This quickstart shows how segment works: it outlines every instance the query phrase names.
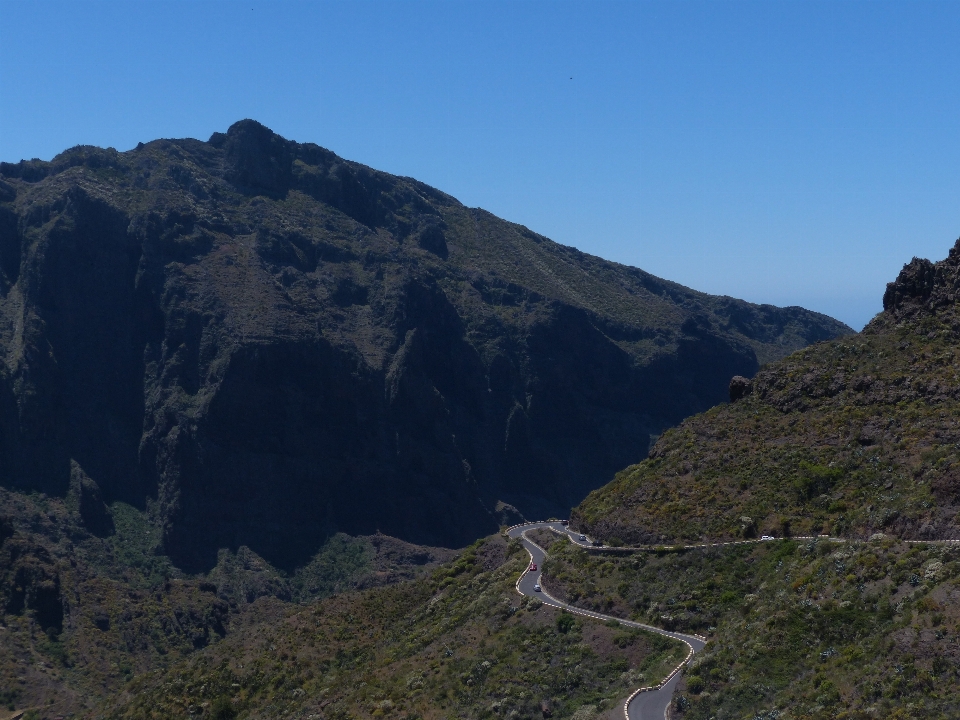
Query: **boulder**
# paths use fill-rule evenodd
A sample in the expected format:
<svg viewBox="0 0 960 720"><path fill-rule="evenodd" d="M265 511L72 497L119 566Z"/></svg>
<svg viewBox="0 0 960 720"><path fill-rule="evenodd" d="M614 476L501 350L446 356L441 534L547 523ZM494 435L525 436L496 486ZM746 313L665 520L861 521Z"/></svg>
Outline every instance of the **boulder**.
<svg viewBox="0 0 960 720"><path fill-rule="evenodd" d="M736 402L752 393L752 382L747 378L736 374L730 381L729 386L729 394L730 402Z"/></svg>

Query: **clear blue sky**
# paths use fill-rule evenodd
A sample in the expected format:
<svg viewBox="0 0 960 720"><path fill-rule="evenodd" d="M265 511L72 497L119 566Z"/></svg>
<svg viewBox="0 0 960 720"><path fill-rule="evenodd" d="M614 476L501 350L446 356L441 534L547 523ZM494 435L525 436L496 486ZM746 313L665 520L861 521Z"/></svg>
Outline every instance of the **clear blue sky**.
<svg viewBox="0 0 960 720"><path fill-rule="evenodd" d="M412 2L213 2L60 2L0 0L0 159L48 158L77 143L125 148L159 137L207 137L244 117L255 118L288 138L318 143L349 159L418 179L568 245L704 290L760 302L800 305L833 315L858 328L879 311L883 287L913 255L942 259L960 231L960 3L852 1L670 2Z"/></svg>

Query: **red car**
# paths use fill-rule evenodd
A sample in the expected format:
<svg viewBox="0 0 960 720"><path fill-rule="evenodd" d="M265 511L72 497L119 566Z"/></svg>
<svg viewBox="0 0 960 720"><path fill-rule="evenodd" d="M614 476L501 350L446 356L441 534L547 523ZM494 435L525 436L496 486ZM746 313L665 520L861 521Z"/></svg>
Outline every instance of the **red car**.
<svg viewBox="0 0 960 720"><path fill-rule="evenodd" d="M530 567L527 569L532 572L537 570L537 566L536 563L531 563Z"/></svg>

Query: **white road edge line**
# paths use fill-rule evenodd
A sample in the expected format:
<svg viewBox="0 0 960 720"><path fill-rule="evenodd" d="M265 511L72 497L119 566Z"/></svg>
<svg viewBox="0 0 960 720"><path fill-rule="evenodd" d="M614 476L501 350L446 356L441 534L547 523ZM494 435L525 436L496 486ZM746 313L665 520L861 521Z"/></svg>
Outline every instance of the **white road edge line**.
<svg viewBox="0 0 960 720"><path fill-rule="evenodd" d="M541 551L547 557L547 551L526 535L528 531L540 526L570 540L575 546L594 552L668 551L720 547L734 545L759 543L780 540L819 540L843 543L867 543L871 540L837 538L827 535L782 537L771 540L753 539L715 543L704 543L692 545L653 545L610 547L592 545L574 540L569 529L564 532L553 527L550 523L559 521L534 521L517 524L506 528L503 532L508 535L511 531L524 527L528 529L521 531L521 537ZM694 647L683 637L692 637L704 643L708 642L707 637L694 634L674 633L640 623L580 609L562 602L548 593L541 584L541 594L551 600L554 607L597 620L614 620L622 625L639 628L681 641L688 646L689 651L685 659L658 685L638 688L627 699L624 704L624 720L630 720L628 709L630 704L640 693L659 690L675 676L689 661L695 653ZM945 544L960 543L960 539L936 540L909 540L888 536L905 543ZM521 596L525 596L519 586L534 559L532 554L527 549L530 561L515 583L515 589ZM663 716L667 717L668 705Z"/></svg>
<svg viewBox="0 0 960 720"><path fill-rule="evenodd" d="M629 713L629 706L639 693L659 690L671 680L689 661L695 653L693 646L685 638L686 634L680 633L675 633L641 623L577 608L559 600L546 591L541 582L541 594L547 597L557 608L596 620L615 621L624 626L635 627L659 634L683 642L688 648L688 653L681 663L677 666L657 685L638 688L624 702L623 710L625 720L630 720ZM530 564L535 560L531 552L526 548L530 558L529 562L515 584L515 589L521 596L525 596L519 587L521 581L529 571ZM536 527L531 527L521 532L521 537L542 552L544 556L548 556L547 551L529 537L526 532ZM543 521L532 523L525 523L508 528L506 532L528 525L546 525L546 529L550 529L559 534L563 534L548 525ZM688 635L702 641L707 642L705 637L694 635Z"/></svg>

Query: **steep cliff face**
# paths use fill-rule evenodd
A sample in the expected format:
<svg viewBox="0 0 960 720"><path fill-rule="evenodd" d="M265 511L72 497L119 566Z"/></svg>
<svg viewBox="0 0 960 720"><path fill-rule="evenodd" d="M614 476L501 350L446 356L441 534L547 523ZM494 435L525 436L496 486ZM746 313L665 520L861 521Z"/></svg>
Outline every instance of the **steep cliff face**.
<svg viewBox="0 0 960 720"><path fill-rule="evenodd" d="M279 565L296 566L331 532L385 533L433 545L460 545L492 530L506 517L560 514L620 468L645 456L650 436L724 399L730 375L752 375L762 362L851 329L819 314L708 296L560 245L408 178L395 177L346 161L317 146L286 141L254 121L242 121L209 140L158 140L126 153L79 146L52 160L0 164L0 478L6 487L64 495L78 476L95 504L119 499L146 508L163 528L166 551L185 568L209 568L219 547L249 546Z"/></svg>

